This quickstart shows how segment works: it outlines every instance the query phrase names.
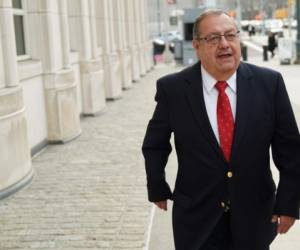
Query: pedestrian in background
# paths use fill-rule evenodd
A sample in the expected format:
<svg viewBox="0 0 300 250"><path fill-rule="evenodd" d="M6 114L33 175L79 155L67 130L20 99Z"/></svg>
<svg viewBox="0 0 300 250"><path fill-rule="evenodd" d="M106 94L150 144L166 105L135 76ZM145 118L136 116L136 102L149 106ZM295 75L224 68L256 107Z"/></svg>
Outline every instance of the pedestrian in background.
<svg viewBox="0 0 300 250"><path fill-rule="evenodd" d="M270 32L268 34L268 49L271 53L271 56L274 57L275 53L274 51L277 46L276 38L274 33Z"/></svg>
<svg viewBox="0 0 300 250"><path fill-rule="evenodd" d="M250 38L252 38L250 37L255 35L255 27L251 24L249 24L248 29L248 34Z"/></svg>
<svg viewBox="0 0 300 250"><path fill-rule="evenodd" d="M239 32L233 19L226 13L220 10L208 10L199 16L194 24L193 45L199 59L198 63L179 72L158 79L155 99L157 103L153 116L148 125L142 148L145 161L147 177L148 199L163 210L167 210L167 199L173 199L173 230L176 250L267 250L278 233L282 234L287 232L299 216L300 184L300 136L282 76L278 72L246 63L240 61L240 45ZM166 181L165 169L171 149L170 138L173 133L178 162L178 171L173 192ZM279 186L275 187L270 168L270 146L272 150L274 162L280 173Z"/></svg>

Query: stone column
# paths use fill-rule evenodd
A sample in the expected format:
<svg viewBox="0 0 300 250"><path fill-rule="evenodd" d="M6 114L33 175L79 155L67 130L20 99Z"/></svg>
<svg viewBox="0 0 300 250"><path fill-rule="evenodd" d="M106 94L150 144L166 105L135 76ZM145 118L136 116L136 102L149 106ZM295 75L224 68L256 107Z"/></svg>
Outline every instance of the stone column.
<svg viewBox="0 0 300 250"><path fill-rule="evenodd" d="M0 4L0 71L1 75L0 80L1 87L0 92L0 172L0 199L7 196L16 191L31 180L33 175L28 138L27 123L25 115L25 111L22 88L19 86L17 60L15 39L14 35L15 33L13 19L12 4L10 0L2 0Z"/></svg>
<svg viewBox="0 0 300 250"><path fill-rule="evenodd" d="M117 52L119 56L120 60L121 73L122 79L122 85L123 89L127 89L132 87L132 81L130 63L130 57L129 52L127 47L126 36L125 37L126 32L125 19L124 5L124 1L122 0L112 0L113 2L113 8L114 12L113 14L116 33L116 38Z"/></svg>
<svg viewBox="0 0 300 250"><path fill-rule="evenodd" d="M107 37L103 40L104 44L104 58L105 80L106 98L112 100L120 98L122 94L121 70L120 65L120 59L117 53L117 50L115 36L116 31L114 26L113 5L112 0L103 0L98 2L98 10L101 17L103 21L102 25L98 31L102 36Z"/></svg>
<svg viewBox="0 0 300 250"><path fill-rule="evenodd" d="M144 56L145 54L145 63L146 71L150 71L153 67L153 44L151 40L149 38L149 30L148 11L147 13L148 9L145 0L144 0L141 2L142 10L141 8L143 26L144 28L142 34L142 38L144 45L145 51Z"/></svg>
<svg viewBox="0 0 300 250"><path fill-rule="evenodd" d="M103 111L106 105L105 101L104 78L102 58L98 56L96 45L97 44L93 25L94 13L92 10L94 7L94 1L80 0L69 0L69 16L71 32L71 48L79 53L81 80L81 85L83 105L83 114L88 115L95 115L100 112Z"/></svg>
<svg viewBox="0 0 300 250"><path fill-rule="evenodd" d="M5 87L5 81L4 64L3 59L4 59L3 55L2 44L2 40L0 37L0 90ZM2 29L0 24L0 34L2 34L1 29Z"/></svg>
<svg viewBox="0 0 300 250"><path fill-rule="evenodd" d="M95 4L94 0L89 0L89 4L90 20L90 26L91 42L92 58L96 59L97 58L101 56L102 58L102 48L98 48L100 49L98 50L97 40L96 27L96 21L95 8ZM101 61L102 63L102 59L101 57Z"/></svg>
<svg viewBox="0 0 300 250"><path fill-rule="evenodd" d="M131 50L131 45L132 43L131 36L129 11L129 5L128 0L123 0L122 2L124 14L124 37L125 43L124 41L125 50L128 51L129 61L128 63L129 77L131 81L131 85L132 84L133 78L133 73L132 66L133 60Z"/></svg>
<svg viewBox="0 0 300 250"><path fill-rule="evenodd" d="M5 59L4 70L5 79L6 83L4 84L8 87L18 86L19 82L18 75L18 69L16 55L16 46L14 29L13 16L11 1L7 0L0 1L0 21L2 37L2 52Z"/></svg>
<svg viewBox="0 0 300 250"><path fill-rule="evenodd" d="M60 12L60 25L62 40L61 42L62 46L62 60L63 68L67 69L71 67L70 60L70 41L68 15L67 0L60 0L58 1Z"/></svg>
<svg viewBox="0 0 300 250"><path fill-rule="evenodd" d="M70 64L70 45L68 29L69 29L67 15L67 0L41 0L38 2L29 2L28 7L28 17L30 26L35 32L39 32L39 40L36 44L30 42L32 58L41 60L44 74L44 83L48 131L48 140L52 142L66 142L78 136L81 132L79 115L76 90L75 73Z"/></svg>
<svg viewBox="0 0 300 250"><path fill-rule="evenodd" d="M136 35L138 53L139 59L140 70L140 74L141 76L145 76L146 72L145 61L145 51L144 44L142 39L142 35L143 31L146 27L143 26L142 15L141 11L141 7L143 0L135 0L135 14L136 18L135 22L136 26L136 31L137 37Z"/></svg>
<svg viewBox="0 0 300 250"><path fill-rule="evenodd" d="M131 68L132 80L137 83L140 79L139 63L138 58L138 52L136 44L135 30L134 11L134 0L125 0L127 22L126 21L127 26L126 30L128 34L128 43L131 61L130 66L131 64Z"/></svg>

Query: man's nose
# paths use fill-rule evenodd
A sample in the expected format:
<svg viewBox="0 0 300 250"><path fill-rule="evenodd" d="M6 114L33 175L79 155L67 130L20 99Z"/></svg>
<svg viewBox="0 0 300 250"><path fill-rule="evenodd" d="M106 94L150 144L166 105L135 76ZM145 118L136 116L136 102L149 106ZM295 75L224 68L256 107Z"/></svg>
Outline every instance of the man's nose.
<svg viewBox="0 0 300 250"><path fill-rule="evenodd" d="M219 45L221 47L228 47L229 45L229 43L225 37L226 36L220 36L220 40Z"/></svg>

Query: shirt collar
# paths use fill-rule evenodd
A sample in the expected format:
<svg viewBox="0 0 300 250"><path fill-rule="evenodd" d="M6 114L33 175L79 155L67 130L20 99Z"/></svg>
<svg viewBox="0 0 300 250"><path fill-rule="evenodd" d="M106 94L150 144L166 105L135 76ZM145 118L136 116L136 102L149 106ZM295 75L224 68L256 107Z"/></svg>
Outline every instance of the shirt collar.
<svg viewBox="0 0 300 250"><path fill-rule="evenodd" d="M210 93L215 86L215 85L217 82L217 80L206 71L202 65L201 66L201 71L203 83L205 89L207 93ZM235 93L236 93L236 70L226 81L231 90Z"/></svg>

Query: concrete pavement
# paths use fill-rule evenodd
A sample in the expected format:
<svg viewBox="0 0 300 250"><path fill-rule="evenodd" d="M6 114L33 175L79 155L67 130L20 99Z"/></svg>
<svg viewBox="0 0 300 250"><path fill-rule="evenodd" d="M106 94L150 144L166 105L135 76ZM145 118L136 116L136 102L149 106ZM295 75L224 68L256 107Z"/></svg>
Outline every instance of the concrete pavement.
<svg viewBox="0 0 300 250"><path fill-rule="evenodd" d="M34 180L29 186L10 197L0 201L0 250L30 250L34 249L43 250L57 249L62 250L115 250L119 249L136 250L146 249L152 206L147 201L145 174L143 160L141 153L141 146L146 127L154 106L155 81L160 76L175 70L171 67L160 67L151 72L138 83L134 84L133 88L124 92L122 99L114 102L109 102L105 113L96 117L86 117L82 119L82 135L75 140L63 145L49 145L46 149L33 159L35 174Z"/></svg>

